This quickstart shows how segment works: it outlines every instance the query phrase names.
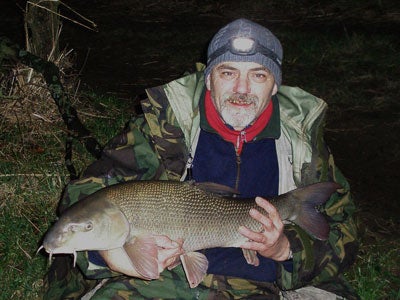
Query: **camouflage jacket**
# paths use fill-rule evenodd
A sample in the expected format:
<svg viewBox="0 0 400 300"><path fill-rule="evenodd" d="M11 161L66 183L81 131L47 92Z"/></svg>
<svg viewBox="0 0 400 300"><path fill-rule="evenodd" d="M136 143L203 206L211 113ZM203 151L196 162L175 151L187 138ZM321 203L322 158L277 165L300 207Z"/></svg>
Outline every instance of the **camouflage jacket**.
<svg viewBox="0 0 400 300"><path fill-rule="evenodd" d="M324 101L298 88L285 86L281 86L277 95L279 101L281 124L281 136L276 142L280 174L279 193L283 193L297 187L320 181L336 181L342 186L341 190L333 195L324 207L329 220L331 230L328 241L315 240L296 225L286 225L285 230L293 251L293 271L289 272L282 267L278 270L277 283L281 290L293 289L308 285L314 285L342 295L347 293L341 291L343 285L335 284L342 281L340 274L354 262L357 250L356 227L351 216L355 210L349 189L349 184L335 164L332 156L323 140L323 129L324 117L327 106ZM107 144L103 152L102 158L90 165L79 180L69 184L60 206L61 211L73 203L107 185L132 179L137 180L157 179L166 180L180 180L185 171L189 153L194 151L199 128L199 103L205 87L203 72L197 72L164 85L146 90L148 98L141 102L143 114L133 117L126 129ZM106 268L88 262L87 253L81 251L78 256L78 265L87 277L96 279L119 275Z"/></svg>

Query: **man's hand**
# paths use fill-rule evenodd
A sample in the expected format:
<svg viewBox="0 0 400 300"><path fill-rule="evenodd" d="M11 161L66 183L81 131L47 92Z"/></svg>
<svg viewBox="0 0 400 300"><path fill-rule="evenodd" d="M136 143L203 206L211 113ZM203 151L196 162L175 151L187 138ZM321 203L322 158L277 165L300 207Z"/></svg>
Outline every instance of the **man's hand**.
<svg viewBox="0 0 400 300"><path fill-rule="evenodd" d="M288 258L290 250L290 243L283 231L284 225L279 214L274 206L266 200L260 197L256 197L256 201L257 205L264 209L267 214L263 214L255 209L250 209L250 216L261 224L261 231L257 232L251 230L244 226L239 227L239 232L244 236L250 240L241 245L241 248L256 251L261 255L277 261L283 261Z"/></svg>

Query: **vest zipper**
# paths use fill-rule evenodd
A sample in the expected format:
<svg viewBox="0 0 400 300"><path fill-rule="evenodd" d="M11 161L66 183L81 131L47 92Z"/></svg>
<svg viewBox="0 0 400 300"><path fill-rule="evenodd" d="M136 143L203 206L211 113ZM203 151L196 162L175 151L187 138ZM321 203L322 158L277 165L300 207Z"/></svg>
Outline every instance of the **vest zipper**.
<svg viewBox="0 0 400 300"><path fill-rule="evenodd" d="M246 135L246 131L244 130L243 129L237 137L237 141L235 149L236 156L237 174L236 173L235 189L238 190L239 188L240 175L241 165L241 156L240 156L242 149L244 143L247 142Z"/></svg>
<svg viewBox="0 0 400 300"><path fill-rule="evenodd" d="M237 171L235 185L235 189L238 190L239 188L240 173L241 163L241 159L240 155L236 150L236 159Z"/></svg>

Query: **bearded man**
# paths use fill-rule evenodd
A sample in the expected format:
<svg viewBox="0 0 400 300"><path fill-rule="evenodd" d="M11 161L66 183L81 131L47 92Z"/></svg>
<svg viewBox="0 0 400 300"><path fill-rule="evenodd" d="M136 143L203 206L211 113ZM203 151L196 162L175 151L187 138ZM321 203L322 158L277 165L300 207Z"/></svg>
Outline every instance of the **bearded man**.
<svg viewBox="0 0 400 300"><path fill-rule="evenodd" d="M275 299L319 299L358 298L340 274L354 262L357 249L356 228L352 218L355 208L350 195L349 184L334 163L333 158L323 139L323 124L327 105L324 101L300 89L282 85L282 47L275 35L266 28L246 19L238 19L220 29L209 44L207 65L205 69L147 91L148 98L142 101L143 113L132 120L126 130L109 142L103 152L103 157L88 167L82 178L69 184L61 204L62 209L105 186L128 180L194 180L198 182L215 182L238 190L242 198L253 198L259 196L275 196L305 185L323 181L335 181L342 187L334 193L322 209L330 225L330 233L326 242L316 239L294 224L284 225L276 209L264 198L258 198L259 209L252 209L249 213L260 225L260 230L254 231L242 226L237 230L249 240L240 247L256 251L260 262L258 267L247 263L240 248L216 248L202 250L209 262L208 275L196 288L190 288L181 265L162 272L159 280L148 281L123 275L123 270L110 270L102 256L95 251L78 253L78 269L60 269L60 262L54 261L46 281L48 299L79 299L89 291L91 299ZM164 236L155 237L159 250L159 266L162 271L181 253L179 242Z"/></svg>

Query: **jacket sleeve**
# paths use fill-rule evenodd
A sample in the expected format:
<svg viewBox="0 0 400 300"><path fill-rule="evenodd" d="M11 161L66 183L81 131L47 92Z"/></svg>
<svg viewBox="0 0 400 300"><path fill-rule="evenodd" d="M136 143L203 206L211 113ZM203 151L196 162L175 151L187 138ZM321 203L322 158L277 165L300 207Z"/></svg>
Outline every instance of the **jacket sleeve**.
<svg viewBox="0 0 400 300"><path fill-rule="evenodd" d="M59 213L69 206L101 188L117 183L129 180L163 179L163 168L152 143L152 139L149 135L149 128L143 117L139 116L132 119L123 131L110 140L103 149L101 158L90 164L84 171L80 179L70 182L65 189L65 193L59 207Z"/></svg>
<svg viewBox="0 0 400 300"><path fill-rule="evenodd" d="M324 206L323 210L327 217L330 228L330 232L328 240L324 241L318 240L313 238L296 225L290 225L285 228L285 232L290 242L293 253L293 271L289 272L281 266L278 276L278 284L283 290L293 289L308 285L316 286L352 299L354 294L349 285L342 279L341 275L355 260L358 248L357 233L356 227L353 217L355 209L348 182L340 171L336 166L332 155L326 147L322 137L322 129L316 135L313 150L312 172L305 171L302 176L305 180L306 184L310 184L310 173L314 179L311 181L335 181L343 187L333 194Z"/></svg>

